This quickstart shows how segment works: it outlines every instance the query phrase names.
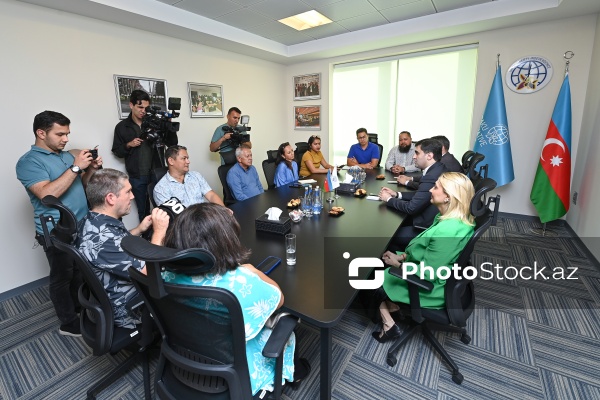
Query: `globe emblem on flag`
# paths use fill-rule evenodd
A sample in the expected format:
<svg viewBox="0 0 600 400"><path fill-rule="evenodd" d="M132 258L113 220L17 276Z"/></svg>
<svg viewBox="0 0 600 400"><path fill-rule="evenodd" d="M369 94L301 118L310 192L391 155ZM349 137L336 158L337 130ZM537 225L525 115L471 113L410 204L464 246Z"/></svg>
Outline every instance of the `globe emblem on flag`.
<svg viewBox="0 0 600 400"><path fill-rule="evenodd" d="M551 79L553 70L552 66L548 60L542 57L532 56L520 59L511 65L506 74L506 85L513 91L517 93L532 93L540 90L547 85Z"/></svg>
<svg viewBox="0 0 600 400"><path fill-rule="evenodd" d="M509 140L508 128L503 125L498 125L489 129L486 135L488 143L494 145L502 145L508 142Z"/></svg>

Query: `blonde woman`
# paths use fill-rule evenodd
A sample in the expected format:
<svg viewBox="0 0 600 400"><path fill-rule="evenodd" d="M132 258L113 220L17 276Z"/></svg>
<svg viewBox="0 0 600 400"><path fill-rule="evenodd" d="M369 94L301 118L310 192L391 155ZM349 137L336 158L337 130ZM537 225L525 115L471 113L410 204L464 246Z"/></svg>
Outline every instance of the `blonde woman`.
<svg viewBox="0 0 600 400"><path fill-rule="evenodd" d="M409 242L404 252L396 254L388 251L382 256L383 262L392 267L401 267L402 263L408 262L415 263L419 268L416 276L420 276L420 263L432 267L434 271L443 266L452 267L474 232L474 219L470 212L470 204L474 194L474 189L470 179L461 173L451 172L442 173L431 190L431 203L438 208L439 213L435 218L433 224L426 230ZM382 331L373 333L373 337L380 342L385 342L400 335L400 330L389 313L398 310L398 306L392 302L409 303L408 287L406 281L392 276L387 269L385 275L383 287L388 299L381 303L379 309L382 319ZM444 295L445 280L434 275L432 280L426 272L424 278L434 284L432 292L419 292L421 307L437 309L443 308L445 304Z"/></svg>

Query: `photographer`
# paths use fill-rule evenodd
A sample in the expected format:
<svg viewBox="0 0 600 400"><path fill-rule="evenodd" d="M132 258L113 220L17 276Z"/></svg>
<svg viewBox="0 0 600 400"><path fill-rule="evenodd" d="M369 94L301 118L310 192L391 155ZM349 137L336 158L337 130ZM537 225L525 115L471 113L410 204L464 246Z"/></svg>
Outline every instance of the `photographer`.
<svg viewBox="0 0 600 400"><path fill-rule="evenodd" d="M228 110L227 119L227 123L218 126L215 131L211 140L210 147L211 152L221 152L221 165L225 164L225 161L222 155L222 153L235 151L236 146L231 142L233 132L230 131L233 129L238 127L238 123L240 119L241 113L240 109L236 107L232 107ZM247 141L243 144L251 149L251 142ZM223 128L231 130L226 132Z"/></svg>
<svg viewBox="0 0 600 400"><path fill-rule="evenodd" d="M150 141L140 139L142 120L146 114L146 108L151 104L150 96L144 90L133 90L130 96L130 107L132 111L126 119L118 123L115 128L112 151L118 158L125 158L125 164L138 210L138 217L141 222L149 212L149 205L147 199L147 188L150 177L150 172L153 168L164 167L159 158L156 150ZM168 146L178 144L178 138L176 132L166 132L163 143Z"/></svg>

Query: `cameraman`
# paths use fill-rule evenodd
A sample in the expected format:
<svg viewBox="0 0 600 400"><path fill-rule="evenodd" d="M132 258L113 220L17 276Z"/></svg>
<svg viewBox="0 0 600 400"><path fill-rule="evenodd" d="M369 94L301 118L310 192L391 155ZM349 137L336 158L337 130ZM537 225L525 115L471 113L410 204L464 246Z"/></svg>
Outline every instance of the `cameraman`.
<svg viewBox="0 0 600 400"><path fill-rule="evenodd" d="M225 132L222 128L228 126L231 128L237 127L240 119L241 113L240 109L236 107L232 107L228 110L227 119L227 123L219 126L216 129L211 140L210 147L210 152L215 152L219 151L220 153L236 151L235 150L230 141L232 134L231 132ZM221 154L221 165L226 164L223 157ZM244 145L251 148L251 143L247 141Z"/></svg>
<svg viewBox="0 0 600 400"><path fill-rule="evenodd" d="M150 177L150 172L153 168L164 167L157 156L158 149L153 148L153 144L140 138L142 120L146 113L146 107L150 106L151 100L149 94L142 90L133 90L130 96L130 105L131 111L127 119L119 122L115 127L112 151L118 158L125 158L125 165L137 206L139 220L142 221L146 215L149 215L149 205L147 199L147 188ZM168 132L165 136L164 141L166 146L175 145L179 142L176 132Z"/></svg>

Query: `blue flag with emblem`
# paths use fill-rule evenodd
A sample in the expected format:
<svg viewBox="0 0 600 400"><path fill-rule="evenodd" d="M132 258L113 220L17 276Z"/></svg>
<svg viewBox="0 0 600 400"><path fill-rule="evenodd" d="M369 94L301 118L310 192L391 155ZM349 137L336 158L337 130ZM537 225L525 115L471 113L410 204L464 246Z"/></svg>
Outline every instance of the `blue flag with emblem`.
<svg viewBox="0 0 600 400"><path fill-rule="evenodd" d="M485 155L484 163L488 165L488 176L496 181L498 186L504 185L514 180L514 174L509 132L505 105L500 65L498 65L495 76L481 122L478 133L475 140L474 151Z"/></svg>

